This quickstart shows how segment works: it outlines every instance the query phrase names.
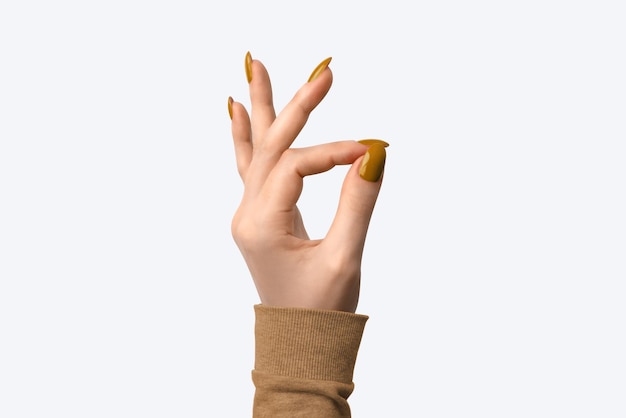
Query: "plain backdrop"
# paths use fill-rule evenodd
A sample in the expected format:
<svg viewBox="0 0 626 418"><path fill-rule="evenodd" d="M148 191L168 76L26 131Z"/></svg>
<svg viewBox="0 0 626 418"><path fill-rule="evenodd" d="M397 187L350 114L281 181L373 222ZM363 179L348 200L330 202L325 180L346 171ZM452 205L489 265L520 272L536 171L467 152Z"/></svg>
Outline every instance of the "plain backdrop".
<svg viewBox="0 0 626 418"><path fill-rule="evenodd" d="M267 65L274 88L275 107L280 111L321 60L332 55L333 86L293 146L303 146L343 139L382 138L390 143L383 187L373 216L364 255L360 313L370 315L355 370L356 389L350 400L354 417L626 417L626 27L623 1L383 1L379 2L195 1L7 1L0 3L0 417L249 417L252 409L253 305L259 302L248 271L230 235L230 222L243 190L235 168L227 106L228 95L249 106L243 59L247 50ZM306 180L301 206L311 236L322 238L333 216L346 166Z"/></svg>

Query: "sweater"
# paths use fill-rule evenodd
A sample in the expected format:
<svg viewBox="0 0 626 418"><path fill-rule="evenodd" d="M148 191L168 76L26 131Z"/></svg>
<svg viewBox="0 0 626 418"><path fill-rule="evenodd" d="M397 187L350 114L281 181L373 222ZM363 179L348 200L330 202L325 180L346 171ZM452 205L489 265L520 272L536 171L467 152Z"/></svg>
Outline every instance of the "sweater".
<svg viewBox="0 0 626 418"><path fill-rule="evenodd" d="M252 379L255 386L253 418L296 418L300 417L321 418L350 417L351 413L347 400L354 388L352 380L355 363L367 316L347 312L298 308L286 308L255 305L255 361Z"/></svg>

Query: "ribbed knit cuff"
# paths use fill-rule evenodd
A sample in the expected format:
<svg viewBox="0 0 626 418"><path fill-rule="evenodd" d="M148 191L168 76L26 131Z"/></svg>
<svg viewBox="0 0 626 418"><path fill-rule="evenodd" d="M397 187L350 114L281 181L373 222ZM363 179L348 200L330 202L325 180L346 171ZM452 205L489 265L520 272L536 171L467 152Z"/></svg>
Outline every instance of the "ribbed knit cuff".
<svg viewBox="0 0 626 418"><path fill-rule="evenodd" d="M256 324L255 329L255 370L261 372L270 374L317 380L329 380L352 384L354 367L367 316L340 311L318 310L295 308L270 307L262 305L255 305Z"/></svg>

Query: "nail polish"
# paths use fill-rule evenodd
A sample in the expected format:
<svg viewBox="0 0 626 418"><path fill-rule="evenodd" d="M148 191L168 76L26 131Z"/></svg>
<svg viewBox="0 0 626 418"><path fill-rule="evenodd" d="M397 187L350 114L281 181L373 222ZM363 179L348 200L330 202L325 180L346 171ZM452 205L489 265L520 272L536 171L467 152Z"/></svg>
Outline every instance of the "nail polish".
<svg viewBox="0 0 626 418"><path fill-rule="evenodd" d="M362 144L370 146L376 144L382 145L384 147L388 147L389 145L390 144L385 141L377 139L364 139L362 140L356 141Z"/></svg>
<svg viewBox="0 0 626 418"><path fill-rule="evenodd" d="M249 50L246 54L245 59L245 69L246 77L249 84L252 80L252 58L250 53Z"/></svg>
<svg viewBox="0 0 626 418"><path fill-rule="evenodd" d="M328 57L323 61L314 69L309 78L306 82L311 82L315 80L328 66L332 59L332 57Z"/></svg>
<svg viewBox="0 0 626 418"><path fill-rule="evenodd" d="M232 107L233 101L234 101L232 97L229 96L228 99L228 111L231 121L233 117L233 111Z"/></svg>
<svg viewBox="0 0 626 418"><path fill-rule="evenodd" d="M372 182L377 182L381 176L385 165L386 155L385 147L380 144L373 144L367 151L363 158L359 172L359 174L364 180Z"/></svg>

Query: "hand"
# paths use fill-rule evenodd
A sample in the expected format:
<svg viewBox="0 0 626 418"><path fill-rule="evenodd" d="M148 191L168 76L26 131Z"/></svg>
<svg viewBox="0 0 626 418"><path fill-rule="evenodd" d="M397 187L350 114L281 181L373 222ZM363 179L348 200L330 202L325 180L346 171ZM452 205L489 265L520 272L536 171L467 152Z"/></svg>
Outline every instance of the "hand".
<svg viewBox="0 0 626 418"><path fill-rule="evenodd" d="M327 94L332 83L332 73L328 66L330 58L321 63L284 109L276 116L273 104L271 85L267 70L260 61L252 59L249 52L244 62L250 90L252 118L244 106L229 97L228 107L231 118L237 168L244 185L243 197L232 221L232 235L246 262L254 281L262 304L272 306L335 310L355 312L359 296L362 255L370 219L381 186L387 143L379 140L343 141L302 148L290 148L313 110ZM353 164L344 180L336 215L325 238L314 240L309 238L296 204L303 188L303 177L327 171L335 166Z"/></svg>

